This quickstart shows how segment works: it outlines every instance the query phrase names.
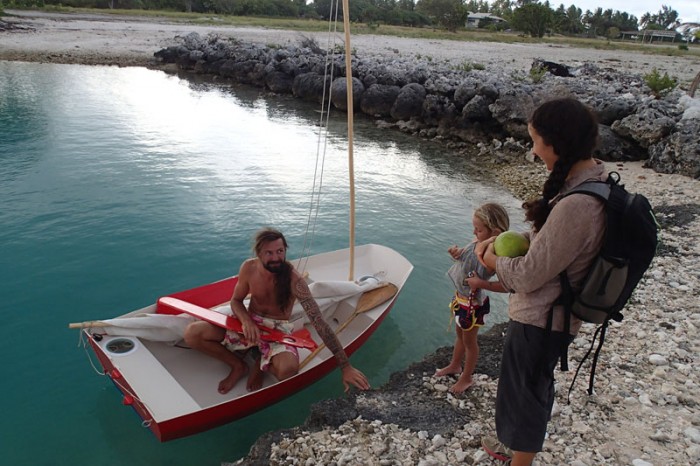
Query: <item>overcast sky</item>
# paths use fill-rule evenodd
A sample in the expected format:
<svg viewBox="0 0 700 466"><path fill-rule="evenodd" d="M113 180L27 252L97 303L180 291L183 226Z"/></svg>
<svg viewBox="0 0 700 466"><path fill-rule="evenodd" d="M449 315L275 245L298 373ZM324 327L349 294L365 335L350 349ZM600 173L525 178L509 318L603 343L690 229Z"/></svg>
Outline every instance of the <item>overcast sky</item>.
<svg viewBox="0 0 700 466"><path fill-rule="evenodd" d="M559 5L564 4L567 8L572 4L578 7L585 13L586 9L593 11L600 6L604 10L611 9L614 11L626 12L635 16L639 19L643 14L648 12L654 14L661 10L662 5L666 5L677 11L682 22L700 22L700 0L636 0L632 1L628 0L550 0L550 4L555 10Z"/></svg>

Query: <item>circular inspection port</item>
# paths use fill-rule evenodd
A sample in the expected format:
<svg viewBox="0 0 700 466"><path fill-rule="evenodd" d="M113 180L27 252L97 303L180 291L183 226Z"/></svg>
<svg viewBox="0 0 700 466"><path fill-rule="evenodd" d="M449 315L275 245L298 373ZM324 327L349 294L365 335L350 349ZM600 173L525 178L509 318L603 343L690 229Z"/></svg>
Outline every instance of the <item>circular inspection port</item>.
<svg viewBox="0 0 700 466"><path fill-rule="evenodd" d="M130 353L134 351L137 347L137 341L131 338L122 337L119 337L108 340L104 345L104 348L110 353L114 355L125 355Z"/></svg>

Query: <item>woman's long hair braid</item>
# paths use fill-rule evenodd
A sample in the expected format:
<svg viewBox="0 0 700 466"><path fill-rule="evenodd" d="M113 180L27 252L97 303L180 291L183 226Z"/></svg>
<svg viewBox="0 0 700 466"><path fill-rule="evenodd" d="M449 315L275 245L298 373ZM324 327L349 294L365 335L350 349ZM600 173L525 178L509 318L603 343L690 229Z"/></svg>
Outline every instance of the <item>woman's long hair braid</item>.
<svg viewBox="0 0 700 466"><path fill-rule="evenodd" d="M523 204L526 220L531 221L536 231L540 230L546 221L551 210L550 201L560 192L571 169L578 161L590 158L598 142L598 125L597 118L591 110L576 99L570 98L562 98L546 102L537 108L530 119L529 124L543 139L545 143L552 146L555 153L558 157L548 178L544 184L541 198L528 201Z"/></svg>

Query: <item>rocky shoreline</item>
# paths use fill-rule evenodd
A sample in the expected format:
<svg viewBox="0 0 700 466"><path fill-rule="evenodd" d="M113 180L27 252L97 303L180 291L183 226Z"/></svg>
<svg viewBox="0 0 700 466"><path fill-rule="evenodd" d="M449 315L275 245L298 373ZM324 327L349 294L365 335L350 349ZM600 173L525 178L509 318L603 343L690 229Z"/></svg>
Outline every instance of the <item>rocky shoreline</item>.
<svg viewBox="0 0 700 466"><path fill-rule="evenodd" d="M620 171L627 188L649 196L662 226L660 252L635 293L622 323L611 325L597 370L594 396L586 395L588 366L584 365L567 405L566 396L573 372L557 374L558 392L545 450L536 459L538 465L572 464L577 466L605 464L662 465L700 464L700 412L698 355L700 351L700 183L684 165L675 168L670 161L667 175L643 167L647 162L613 161L608 168ZM434 369L447 363L452 348L441 348L427 358L392 376L384 387L334 400L327 400L313 406L311 415L301 427L264 435L237 464L309 465L314 464L431 465L454 464L496 464L479 449L481 436L494 433L493 408L502 340L502 325L481 336L481 354L476 385L459 398L447 393L451 377L433 378ZM17 28L0 32L0 58L68 63L157 66L153 53L172 45L196 30L202 35L224 33L223 29L117 19L74 17L69 20L23 15L10 20ZM700 159L696 126L692 102L681 104L681 90L660 101L645 97L638 77L623 77L599 63L599 74L584 74L570 82L599 110L614 101L624 110L630 100L636 110L607 124L635 115L636 121L621 126L629 129L630 135L615 134L647 150L663 142L659 161L669 147L677 160L679 153ZM536 195L546 174L540 164L528 161L525 141L504 131L494 139L480 136L474 140L444 137L435 129L422 135L444 142L446 149L461 154L523 200ZM507 78L514 71L524 74L522 56L530 66L533 57L522 47L515 50L498 43L496 49L481 47L505 66L496 75ZM426 46L414 41L385 38L373 41L377 57L396 58L395 49L412 59ZM475 59L482 44L470 44L472 51L441 44L429 44L435 55L452 53L452 64ZM588 347L594 328L586 325L570 350L570 364L574 369ZM568 78L546 77L551 92L559 92ZM384 116L381 124L412 132L411 127ZM521 82L516 88L518 97L534 102L524 89L533 84ZM570 57L573 64L576 50L537 49ZM283 35L278 31L267 31L261 45ZM572 70L587 70L585 62L576 60ZM237 30L234 35L241 38L254 31ZM693 68L696 63L683 62L677 66ZM656 128L670 128L669 132L660 136ZM522 125L523 114L514 119ZM676 62L666 64L669 72ZM623 67L620 61L608 65ZM297 47L287 40L284 46ZM593 51L603 57L606 51Z"/></svg>

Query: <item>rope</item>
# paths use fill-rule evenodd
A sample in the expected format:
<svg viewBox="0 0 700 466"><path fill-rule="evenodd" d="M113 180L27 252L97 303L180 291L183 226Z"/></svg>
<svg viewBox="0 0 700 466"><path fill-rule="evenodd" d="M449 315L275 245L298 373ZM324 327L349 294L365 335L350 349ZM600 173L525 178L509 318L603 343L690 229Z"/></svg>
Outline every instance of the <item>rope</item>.
<svg viewBox="0 0 700 466"><path fill-rule="evenodd" d="M99 370L94 363L93 359L92 359L88 350L88 344L86 337L87 332L81 329L79 338L78 347L82 346L90 363L91 366L96 373L101 376L108 376L107 372L103 370ZM148 405L118 380L113 377L110 377L113 383L124 393L140 403L147 411L152 412ZM144 420L141 425L146 428L150 427L152 420Z"/></svg>
<svg viewBox="0 0 700 466"><path fill-rule="evenodd" d="M88 350L88 344L84 337L87 332L82 329L79 333L79 340L78 347L82 346L86 354L88 360L91 366L96 373L101 376L105 376L107 374L103 371L99 370L92 359Z"/></svg>
<svg viewBox="0 0 700 466"><path fill-rule="evenodd" d="M306 270L308 259L311 254L312 246L318 221L325 163L325 159L327 151L331 101L331 93L327 92L329 80L332 84L335 68L335 49L332 45L332 36L337 33L338 1L332 0L331 9L335 13L329 17L328 36L324 66L323 93L321 103L321 114L319 120L319 126L314 174L306 229L301 253L296 267L302 275Z"/></svg>

